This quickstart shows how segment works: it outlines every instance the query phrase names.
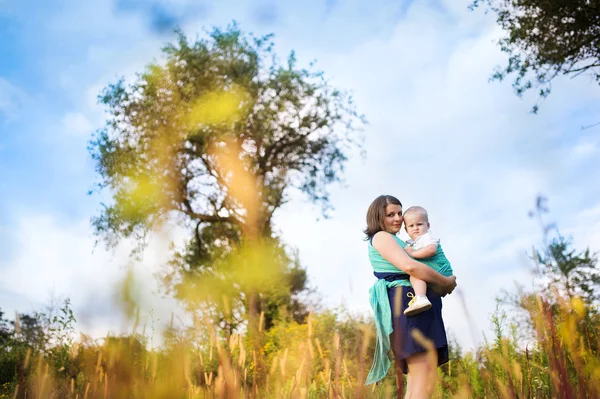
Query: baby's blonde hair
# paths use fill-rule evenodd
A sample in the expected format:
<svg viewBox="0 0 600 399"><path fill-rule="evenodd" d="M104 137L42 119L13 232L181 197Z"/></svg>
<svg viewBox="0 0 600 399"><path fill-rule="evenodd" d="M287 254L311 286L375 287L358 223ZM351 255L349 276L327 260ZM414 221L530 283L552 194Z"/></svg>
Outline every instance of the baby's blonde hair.
<svg viewBox="0 0 600 399"><path fill-rule="evenodd" d="M410 215L415 214L424 216L426 221L429 223L428 214L424 207L418 206L411 206L413 207L409 207L404 213L403 215L405 218L407 214Z"/></svg>

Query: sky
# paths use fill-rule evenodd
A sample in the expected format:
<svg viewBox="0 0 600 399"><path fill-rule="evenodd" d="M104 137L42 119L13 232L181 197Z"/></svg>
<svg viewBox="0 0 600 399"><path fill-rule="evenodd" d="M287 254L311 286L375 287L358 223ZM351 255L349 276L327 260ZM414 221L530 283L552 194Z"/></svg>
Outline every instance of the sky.
<svg viewBox="0 0 600 399"><path fill-rule="evenodd" d="M53 298L71 298L80 331L97 337L129 328L118 306L116 285L132 267L140 281L138 288L144 322L169 323L173 312L184 320L176 302L162 295L154 275L168 257L168 240L174 232L156 234L140 262L128 257L133 244L125 242L112 252L97 244L90 223L111 193L87 194L99 182L87 146L94 130L103 126L106 116L96 97L104 87L122 77L131 79L149 63L160 58L160 47L174 39L173 29L179 25L192 39L214 26L224 27L235 19L242 30L259 35L274 33L277 53L283 58L293 49L301 66L314 60L333 85L352 92L357 108L369 121L364 132L365 157L354 153L347 164L344 184L331 186L332 217L323 221L318 209L298 193L275 216L275 228L289 246L297 248L312 285L318 289L326 307L344 306L352 312L369 313L368 288L374 283L362 234L367 206L378 194L393 194L407 206L420 205L429 211L432 230L440 239L458 277L459 292L444 300L444 319L449 330L465 348L474 346L489 332L489 319L501 290L513 288L516 281L528 285L532 280L527 254L541 239L540 227L528 215L540 193L547 197L551 211L546 220L556 222L562 234L573 237L575 247L600 250L600 185L600 136L597 128L581 129L600 121L600 88L589 77L556 80L538 115L529 114L536 97L516 98L509 82L488 82L495 67L507 61L494 42L502 35L491 14L467 11L468 1L331 0L283 1L94 0L0 1L0 307L7 315L41 309Z"/></svg>

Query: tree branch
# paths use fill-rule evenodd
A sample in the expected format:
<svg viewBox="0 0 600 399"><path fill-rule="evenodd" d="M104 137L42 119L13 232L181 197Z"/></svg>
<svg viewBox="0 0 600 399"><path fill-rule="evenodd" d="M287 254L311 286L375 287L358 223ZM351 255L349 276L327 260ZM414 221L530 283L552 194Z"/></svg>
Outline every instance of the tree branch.
<svg viewBox="0 0 600 399"><path fill-rule="evenodd" d="M590 125L584 126L581 127L581 130L584 130L592 128L596 126L600 125L600 122L595 123Z"/></svg>
<svg viewBox="0 0 600 399"><path fill-rule="evenodd" d="M600 67L600 64L596 63L593 63L586 66L575 69L569 69L565 71L565 74L577 73L573 77L579 76L578 75L583 72L584 72L590 68L596 67Z"/></svg>
<svg viewBox="0 0 600 399"><path fill-rule="evenodd" d="M274 143L270 146L267 149L259 164L260 171L263 175L272 170L273 166L271 161L273 157L275 157L281 152L285 149L301 143L303 141L307 139L315 130L309 129L309 131L303 134L299 134L294 140L280 140Z"/></svg>
<svg viewBox="0 0 600 399"><path fill-rule="evenodd" d="M183 198L182 202L184 205L184 209L181 209L182 212L191 218L200 222L211 223L240 223L235 218L216 215L203 214L195 212L192 208L191 204L187 198Z"/></svg>

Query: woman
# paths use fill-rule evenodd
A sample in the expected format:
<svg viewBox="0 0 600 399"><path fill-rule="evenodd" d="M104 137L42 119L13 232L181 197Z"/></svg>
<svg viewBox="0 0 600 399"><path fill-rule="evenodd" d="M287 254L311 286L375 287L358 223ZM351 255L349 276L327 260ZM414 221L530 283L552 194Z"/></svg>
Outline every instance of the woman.
<svg viewBox="0 0 600 399"><path fill-rule="evenodd" d="M404 251L405 243L395 235L400 231L403 222L401 202L393 196L383 195L375 199L368 209L366 234L369 241L369 258L375 275L378 279L370 292L370 301L374 312L377 329L377 342L373 366L367 379L367 384L375 383L386 375L390 364L387 353L392 339L392 349L395 355L398 398L402 395L402 372L407 374L406 398L416 399L429 398L432 392L432 382L435 375L435 364L440 365L448 361L448 346L441 311L442 306L441 297L452 292L456 286L456 276L445 277L424 264L413 259ZM427 292L428 298L432 304L432 308L415 316L407 317L403 313L414 293L409 282L410 275L425 281L432 287ZM431 351L436 358L432 360L420 340L411 333L417 329L437 351Z"/></svg>

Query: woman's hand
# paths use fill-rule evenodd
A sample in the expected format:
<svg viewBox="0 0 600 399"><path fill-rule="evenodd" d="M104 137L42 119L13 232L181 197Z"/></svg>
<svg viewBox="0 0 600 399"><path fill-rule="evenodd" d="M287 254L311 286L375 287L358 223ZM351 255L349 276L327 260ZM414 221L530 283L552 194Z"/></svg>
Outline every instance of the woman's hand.
<svg viewBox="0 0 600 399"><path fill-rule="evenodd" d="M456 276L445 277L445 281L444 285L440 285L436 284L431 285L431 288L434 292L442 297L444 297L448 294L452 293L454 289L455 289L457 285L456 280Z"/></svg>
<svg viewBox="0 0 600 399"><path fill-rule="evenodd" d="M448 277L448 283L445 287L446 291L447 294L451 294L453 291L457 286L456 280L456 276L453 275L453 276Z"/></svg>

